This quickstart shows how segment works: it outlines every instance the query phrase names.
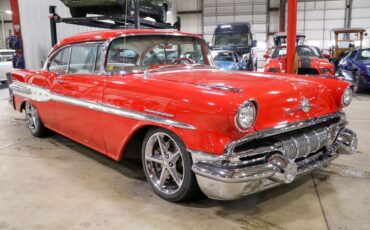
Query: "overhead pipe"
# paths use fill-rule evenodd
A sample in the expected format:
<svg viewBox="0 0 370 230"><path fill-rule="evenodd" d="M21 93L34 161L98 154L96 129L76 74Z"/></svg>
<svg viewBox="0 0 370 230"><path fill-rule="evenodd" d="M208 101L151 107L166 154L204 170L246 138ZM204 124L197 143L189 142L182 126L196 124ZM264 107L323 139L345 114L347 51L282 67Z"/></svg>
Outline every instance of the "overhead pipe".
<svg viewBox="0 0 370 230"><path fill-rule="evenodd" d="M288 0L288 5L287 26L287 73L290 74L295 74L296 70L295 66L296 50L296 41L297 21L297 0Z"/></svg>

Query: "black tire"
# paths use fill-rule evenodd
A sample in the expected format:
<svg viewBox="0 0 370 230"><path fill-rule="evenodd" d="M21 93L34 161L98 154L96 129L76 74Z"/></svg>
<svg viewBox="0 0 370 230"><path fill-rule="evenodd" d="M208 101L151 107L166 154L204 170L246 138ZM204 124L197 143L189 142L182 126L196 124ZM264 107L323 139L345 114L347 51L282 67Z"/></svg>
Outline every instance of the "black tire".
<svg viewBox="0 0 370 230"><path fill-rule="evenodd" d="M36 137L42 137L49 133L49 131L43 124L40 118L36 109L31 103L27 102L26 102L25 106L24 110L25 108L26 119L27 125L32 135Z"/></svg>
<svg viewBox="0 0 370 230"><path fill-rule="evenodd" d="M364 79L364 75L363 77L359 72L355 72L355 77L353 85L354 85L355 93L362 93L366 91L366 88L364 86L366 83Z"/></svg>
<svg viewBox="0 0 370 230"><path fill-rule="evenodd" d="M136 5L134 0L126 0L128 1L127 4L127 10L126 12L124 12L125 15L126 13L127 12L127 16L134 16L135 14Z"/></svg>
<svg viewBox="0 0 370 230"><path fill-rule="evenodd" d="M70 13L73 18L87 17L86 16L87 14L86 13L83 9L77 8L75 8L71 7L70 9Z"/></svg>
<svg viewBox="0 0 370 230"><path fill-rule="evenodd" d="M200 194L200 190L197 183L196 178L191 168L192 166L192 159L190 154L186 150L186 148L181 139L175 134L167 130L160 128L152 128L146 133L142 147L142 162L145 175L150 186L158 196L168 201L175 202L180 202L188 200ZM176 152L180 151L180 155L175 164L166 163L160 164L150 160L147 160L147 154L150 154L153 159L155 153L158 153L158 149L160 148L159 144L156 145L152 143L158 138L158 136L162 136L163 143L168 153L166 159L171 163L171 144L168 142L174 141L178 147ZM178 189L171 194L169 189L163 188L168 192L163 192L159 187L158 182L160 185L160 177L167 166L175 169L178 174L177 166L180 165L182 170L182 182L180 187L176 185L174 178L167 169L167 179L165 181L168 183L172 182ZM159 167L155 167L155 164L162 166L160 172L158 172ZM172 185L165 185L163 182L163 187L169 187ZM153 181L153 180L156 180L156 186ZM151 149L149 153L145 151ZM163 158L157 160L165 160Z"/></svg>
<svg viewBox="0 0 370 230"><path fill-rule="evenodd" d="M167 21L167 8L164 4L160 9L160 13L158 17L156 19L157 22L162 23L166 23Z"/></svg>

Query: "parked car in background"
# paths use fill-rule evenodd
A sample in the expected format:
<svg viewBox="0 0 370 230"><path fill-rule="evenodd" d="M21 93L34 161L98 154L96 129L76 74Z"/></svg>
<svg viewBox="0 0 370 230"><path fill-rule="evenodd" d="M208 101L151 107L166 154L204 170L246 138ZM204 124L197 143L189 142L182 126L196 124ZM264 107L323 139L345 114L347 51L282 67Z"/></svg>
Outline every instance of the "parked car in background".
<svg viewBox="0 0 370 230"><path fill-rule="evenodd" d="M212 43L209 43L210 50L218 51L222 51L226 50L235 52L245 60L247 64L247 70L252 71L257 71L257 56L253 48L257 46L257 41L253 39L251 28L249 23L231 23L229 24L221 24L217 26L214 32L213 39Z"/></svg>
<svg viewBox="0 0 370 230"><path fill-rule="evenodd" d="M13 50L0 50L0 83L6 83L7 80L6 75L6 74L11 72L13 69L13 64L12 59L13 61L13 56L15 53L15 51Z"/></svg>
<svg viewBox="0 0 370 230"><path fill-rule="evenodd" d="M365 49L358 49L348 52L346 56L340 61L338 66L339 68L339 75L342 75L342 72L346 70L352 73L354 78L353 83L355 87L356 92L362 92L370 88L370 48Z"/></svg>
<svg viewBox="0 0 370 230"><path fill-rule="evenodd" d="M33 136L43 136L51 129L117 160L133 157L141 159L147 181L156 194L169 201L180 201L188 199L198 194L199 188L210 198L228 200L292 182L299 176L321 168L337 157L341 151L352 151L356 149L357 139L354 132L346 128L347 123L343 108L351 103L353 91L349 83L332 79L302 78L294 76L278 78L269 74L223 71L214 68L205 42L199 35L165 30L134 30L126 29L91 32L67 38L53 48L42 70L17 70L12 72L13 107L18 111L25 111L28 128ZM166 54L171 51L171 58Z"/></svg>
<svg viewBox="0 0 370 230"><path fill-rule="evenodd" d="M334 68L333 64L329 62L329 60L323 57L321 52L319 48L311 46L301 45L296 47L296 52L298 56L298 69L297 71L298 75L316 75L326 77L331 77L335 75ZM286 50L286 46L281 46L275 48L272 53L272 55L267 57L268 59L265 65L264 72L280 73L285 73L287 65Z"/></svg>
<svg viewBox="0 0 370 230"><path fill-rule="evenodd" d="M133 16L135 9L135 0L77 0L61 0L70 10L72 17L84 17L88 14L98 14L111 16L112 15L123 15L127 12L128 16ZM166 23L167 19L167 13L172 7L172 3L167 0L140 0L140 17L152 17L158 22L162 23Z"/></svg>
<svg viewBox="0 0 370 230"><path fill-rule="evenodd" d="M211 51L211 54L217 67L220 69L225 70L235 70L233 71L242 70L247 70L247 64L245 60L240 56L236 53L231 51Z"/></svg>

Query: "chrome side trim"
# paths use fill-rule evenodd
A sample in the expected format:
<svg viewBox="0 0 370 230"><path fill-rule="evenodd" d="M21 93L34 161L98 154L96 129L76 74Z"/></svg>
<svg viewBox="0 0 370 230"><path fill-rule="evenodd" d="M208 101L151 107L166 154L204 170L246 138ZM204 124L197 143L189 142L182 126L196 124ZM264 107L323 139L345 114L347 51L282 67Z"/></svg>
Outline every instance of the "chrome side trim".
<svg viewBox="0 0 370 230"><path fill-rule="evenodd" d="M165 113L157 111L156 111L149 109L144 109L145 112L157 115L166 117L171 118L175 116L173 114Z"/></svg>
<svg viewBox="0 0 370 230"><path fill-rule="evenodd" d="M19 82L13 82L10 86L14 93L16 95L31 99L32 100L40 102L55 101L76 106L78 106L97 111L99 111L115 115L129 118L142 121L148 121L160 124L167 125L179 128L186 129L196 129L194 126L181 122L152 115L145 113L135 111L121 108L110 105L79 99L58 94L52 93L47 89L37 86L23 83Z"/></svg>
<svg viewBox="0 0 370 230"><path fill-rule="evenodd" d="M267 129L255 132L244 137L238 140L236 140L228 144L225 149L224 153L228 154L232 154L234 148L238 145L254 139L258 139L268 137L274 135L292 131L295 130L300 129L318 124L324 122L328 121L335 118L341 118L342 121L345 122L345 114L342 112L337 112L339 113L335 113L315 118L308 120L291 123L284 124L278 125L272 128Z"/></svg>

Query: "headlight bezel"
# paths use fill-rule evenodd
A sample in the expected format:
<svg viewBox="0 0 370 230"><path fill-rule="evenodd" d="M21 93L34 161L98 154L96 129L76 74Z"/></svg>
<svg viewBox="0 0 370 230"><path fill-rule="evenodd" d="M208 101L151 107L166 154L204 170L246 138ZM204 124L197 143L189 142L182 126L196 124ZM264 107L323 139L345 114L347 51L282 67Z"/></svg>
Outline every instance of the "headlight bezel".
<svg viewBox="0 0 370 230"><path fill-rule="evenodd" d="M354 91L352 86L348 86L343 92L341 98L341 103L343 107L346 107L350 105L352 101L354 95ZM350 96L350 98L348 99L345 98L346 94L348 96Z"/></svg>
<svg viewBox="0 0 370 230"><path fill-rule="evenodd" d="M248 131L251 127L253 127L256 121L258 112L258 105L256 100L254 99L249 99L241 104L238 108L236 113L234 117L234 120L235 126L240 132L244 132ZM240 117L240 115L243 109L245 109L246 108L252 108L253 114L254 116L252 121L247 125L245 125L241 124Z"/></svg>

